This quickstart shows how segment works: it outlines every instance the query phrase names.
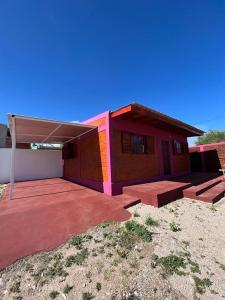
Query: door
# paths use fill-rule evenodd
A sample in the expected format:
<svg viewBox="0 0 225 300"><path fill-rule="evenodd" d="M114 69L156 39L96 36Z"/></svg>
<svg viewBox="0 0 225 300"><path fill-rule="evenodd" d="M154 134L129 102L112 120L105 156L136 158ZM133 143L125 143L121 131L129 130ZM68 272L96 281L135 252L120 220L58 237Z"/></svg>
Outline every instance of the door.
<svg viewBox="0 0 225 300"><path fill-rule="evenodd" d="M170 156L169 141L164 141L166 140L162 141L162 155L163 165L163 169L164 175L170 175L171 173L171 167Z"/></svg>

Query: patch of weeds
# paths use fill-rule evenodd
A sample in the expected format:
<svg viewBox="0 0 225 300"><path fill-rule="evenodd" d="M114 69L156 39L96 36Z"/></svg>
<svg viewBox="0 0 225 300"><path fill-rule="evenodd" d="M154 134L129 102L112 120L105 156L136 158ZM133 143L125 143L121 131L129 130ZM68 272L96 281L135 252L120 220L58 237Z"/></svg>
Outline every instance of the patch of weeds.
<svg viewBox="0 0 225 300"><path fill-rule="evenodd" d="M139 267L139 263L137 259L133 259L133 260L129 262L130 267L134 269L137 269Z"/></svg>
<svg viewBox="0 0 225 300"><path fill-rule="evenodd" d="M145 221L145 225L150 226L159 226L159 222L150 217L148 217Z"/></svg>
<svg viewBox="0 0 225 300"><path fill-rule="evenodd" d="M171 231L176 232L181 231L181 229L178 224L177 224L174 222L173 222L169 224Z"/></svg>
<svg viewBox="0 0 225 300"><path fill-rule="evenodd" d="M63 293L66 294L68 294L73 288L73 286L69 286L67 283L66 285L63 289Z"/></svg>
<svg viewBox="0 0 225 300"><path fill-rule="evenodd" d="M105 228L109 226L115 222L112 221L104 221L104 222L100 224L101 229L102 228Z"/></svg>
<svg viewBox="0 0 225 300"><path fill-rule="evenodd" d="M97 281L96 286L97 291L100 291L102 287L101 288L101 284L102 283L98 282Z"/></svg>
<svg viewBox="0 0 225 300"><path fill-rule="evenodd" d="M70 239L69 244L73 246L74 246L78 249L82 249L82 238L79 236L74 236Z"/></svg>
<svg viewBox="0 0 225 300"><path fill-rule="evenodd" d="M127 257L129 253L127 250L123 249L117 249L116 251L118 255L122 258L127 258Z"/></svg>
<svg viewBox="0 0 225 300"><path fill-rule="evenodd" d="M190 244L190 242L185 240L183 240L182 243L185 247L186 249Z"/></svg>
<svg viewBox="0 0 225 300"><path fill-rule="evenodd" d="M125 223L125 227L128 232L131 232L138 236L141 239L146 242L148 242L152 241L152 236L151 232L149 232L145 226L137 223L138 222L132 221L128 221Z"/></svg>
<svg viewBox="0 0 225 300"><path fill-rule="evenodd" d="M34 265L30 263L27 263L25 269L25 271L32 272L34 271Z"/></svg>
<svg viewBox="0 0 225 300"><path fill-rule="evenodd" d="M63 257L62 253L55 253L53 256L53 260L58 261L62 259Z"/></svg>
<svg viewBox="0 0 225 300"><path fill-rule="evenodd" d="M216 294L220 294L218 292L212 289L210 289L211 294L218 295Z"/></svg>
<svg viewBox="0 0 225 300"><path fill-rule="evenodd" d="M89 234L85 234L87 235L84 235L84 239L85 241L89 241L93 239L93 236Z"/></svg>
<svg viewBox="0 0 225 300"><path fill-rule="evenodd" d="M87 258L89 254L87 248L86 248L84 249L83 249L78 253L75 255L71 255L66 258L65 266L67 267L71 267L73 265L71 264L82 265Z"/></svg>
<svg viewBox="0 0 225 300"><path fill-rule="evenodd" d="M195 289L196 293L202 294L205 293L207 287L211 286L212 284L212 283L209 278L205 278L201 279L199 277L195 276L193 276L193 279L195 283Z"/></svg>
<svg viewBox="0 0 225 300"><path fill-rule="evenodd" d="M209 208L211 211L216 212L217 210L214 205L211 205Z"/></svg>
<svg viewBox="0 0 225 300"><path fill-rule="evenodd" d="M49 295L51 299L55 299L59 294L59 292L52 290L54 291L51 291Z"/></svg>
<svg viewBox="0 0 225 300"><path fill-rule="evenodd" d="M136 212L135 211L133 216L136 217L140 217L140 214Z"/></svg>
<svg viewBox="0 0 225 300"><path fill-rule="evenodd" d="M14 282L10 288L10 292L13 293L20 293L20 283L21 285L20 281L15 281L17 282Z"/></svg>
<svg viewBox="0 0 225 300"><path fill-rule="evenodd" d="M183 257L171 254L171 255L166 256L162 257L155 255L152 256L152 264L151 264L153 268L159 265L160 265L167 274L171 275L175 273L175 274L180 275L185 275L185 273L179 269L182 268L186 268L186 264L184 259Z"/></svg>
<svg viewBox="0 0 225 300"><path fill-rule="evenodd" d="M83 292L85 293L82 293L82 300L90 300L94 298L94 297L91 293L87 292Z"/></svg>
<svg viewBox="0 0 225 300"><path fill-rule="evenodd" d="M224 272L225 270L225 265L216 260L215 261Z"/></svg>
<svg viewBox="0 0 225 300"><path fill-rule="evenodd" d="M189 259L188 258L188 263L192 266L190 268L192 273L197 273L201 274L200 267L199 269L199 264L198 263L193 261Z"/></svg>
<svg viewBox="0 0 225 300"><path fill-rule="evenodd" d="M92 274L89 270L85 275L86 277L89 281L89 282L93 281L91 280Z"/></svg>
<svg viewBox="0 0 225 300"><path fill-rule="evenodd" d="M47 270L46 275L51 278L54 278L58 276L61 277L65 277L69 274L64 270L62 262L56 262Z"/></svg>
<svg viewBox="0 0 225 300"><path fill-rule="evenodd" d="M17 295L13 297L13 300L22 300L23 299L21 295Z"/></svg>

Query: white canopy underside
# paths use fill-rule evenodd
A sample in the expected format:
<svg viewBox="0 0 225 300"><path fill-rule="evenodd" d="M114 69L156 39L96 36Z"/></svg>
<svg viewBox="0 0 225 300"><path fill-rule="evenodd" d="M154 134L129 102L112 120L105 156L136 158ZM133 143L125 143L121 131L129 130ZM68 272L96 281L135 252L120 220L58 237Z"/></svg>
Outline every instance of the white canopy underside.
<svg viewBox="0 0 225 300"><path fill-rule="evenodd" d="M12 119L14 119L15 123L15 137L16 143L36 143L59 144L63 144L73 140L89 131L93 130L97 127L78 123L63 122L51 120L29 117L10 114L8 116L11 135L12 133L13 124Z"/></svg>

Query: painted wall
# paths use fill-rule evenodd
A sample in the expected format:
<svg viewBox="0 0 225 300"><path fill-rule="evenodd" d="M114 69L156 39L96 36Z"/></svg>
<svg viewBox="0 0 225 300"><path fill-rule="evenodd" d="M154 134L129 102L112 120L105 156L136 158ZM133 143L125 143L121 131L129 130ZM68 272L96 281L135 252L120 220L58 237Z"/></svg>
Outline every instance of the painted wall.
<svg viewBox="0 0 225 300"><path fill-rule="evenodd" d="M15 149L15 180L18 181L30 180L39 179L59 177L62 177L63 173L62 150L42 150L20 149ZM11 149L7 148L0 148L0 183L5 183L9 182L10 178Z"/></svg>
<svg viewBox="0 0 225 300"><path fill-rule="evenodd" d="M98 126L98 128L92 132L82 136L80 139L75 142L76 146L76 154L74 159L68 159L64 161L64 178L84 185L106 193L107 194L111 194L111 187L110 180L111 176L110 172L109 135L109 125L108 121L109 112L104 113L84 122L86 124Z"/></svg>
<svg viewBox="0 0 225 300"><path fill-rule="evenodd" d="M190 173L189 155L185 154L173 155L172 144L173 139L183 142L187 142L187 138L181 135L175 134L175 133L147 126L136 123L123 120L116 120L112 119L111 122L112 134L111 141L111 158L112 162L111 166L112 178L112 186L113 194L119 194L122 190L122 186L147 182L159 179L168 178L169 176L164 176L161 142L165 140L169 142L171 173L170 177ZM154 136L155 144L155 154L132 154L122 153L121 136L121 131L126 131L135 134Z"/></svg>

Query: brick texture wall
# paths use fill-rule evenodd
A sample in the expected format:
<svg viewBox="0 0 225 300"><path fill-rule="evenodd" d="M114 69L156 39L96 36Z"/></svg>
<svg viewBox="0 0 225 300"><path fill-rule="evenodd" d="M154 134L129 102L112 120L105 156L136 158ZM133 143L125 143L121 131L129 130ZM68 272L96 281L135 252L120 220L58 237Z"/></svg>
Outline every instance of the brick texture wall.
<svg viewBox="0 0 225 300"><path fill-rule="evenodd" d="M149 178L155 176L159 176L160 172L159 160L158 153L158 146L155 138L155 149L154 154L136 154L122 153L121 134L121 130L115 129L113 131L113 139L114 171L114 175L115 177L113 181L118 182L126 180L141 179Z"/></svg>
<svg viewBox="0 0 225 300"><path fill-rule="evenodd" d="M101 181L107 181L108 177L107 164L106 131L105 130L98 133L97 132L86 137L81 140L80 147L80 153L81 173L81 178L92 180Z"/></svg>
<svg viewBox="0 0 225 300"><path fill-rule="evenodd" d="M64 160L64 177L76 177L84 179L92 180L97 181L107 181L108 177L107 160L106 134L105 129L100 132L95 132L85 135L80 139L79 143L76 143L75 152L75 158L69 159Z"/></svg>

